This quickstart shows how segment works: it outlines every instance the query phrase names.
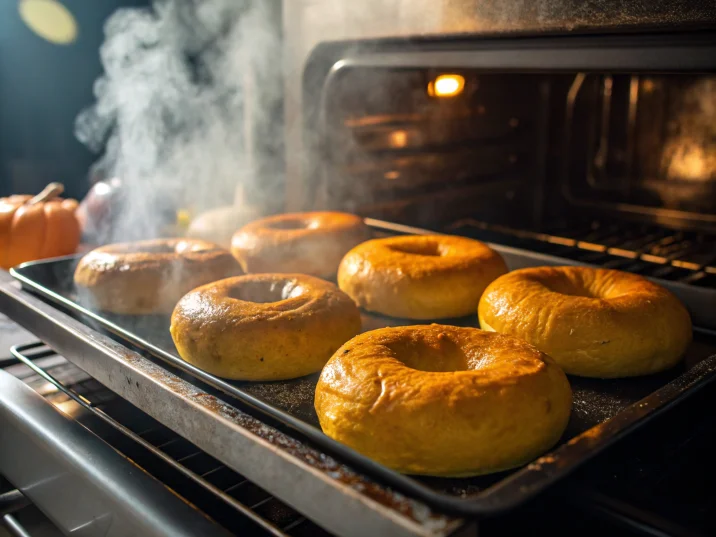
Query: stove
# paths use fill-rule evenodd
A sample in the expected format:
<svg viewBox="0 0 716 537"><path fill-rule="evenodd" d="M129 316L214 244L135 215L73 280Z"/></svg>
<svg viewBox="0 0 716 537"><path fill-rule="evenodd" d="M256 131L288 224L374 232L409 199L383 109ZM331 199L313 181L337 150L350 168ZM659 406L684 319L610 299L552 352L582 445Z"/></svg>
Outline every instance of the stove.
<svg viewBox="0 0 716 537"><path fill-rule="evenodd" d="M285 211L335 209L361 214L377 234L437 232L462 235L493 243L513 268L542 264L587 264L638 273L666 285L688 305L695 325L695 342L682 368L625 389L618 383L576 381L575 416L583 422L558 450L520 470L473 481L416 480L390 472L324 439L295 402L312 398L310 379L285 386L236 387L177 360L147 319L133 326L79 307L60 276L74 260L60 259L25 266L0 276L0 310L5 316L2 341L12 347L0 363L0 504L3 524L10 535L309 535L488 536L545 534L695 536L716 534L715 495L704 486L716 472L713 457L716 351L716 108L716 12L707 1L676 7L672 3L570 2L388 1L352 6L340 1L283 2L284 52ZM276 169L276 143L257 143L256 170Z"/></svg>

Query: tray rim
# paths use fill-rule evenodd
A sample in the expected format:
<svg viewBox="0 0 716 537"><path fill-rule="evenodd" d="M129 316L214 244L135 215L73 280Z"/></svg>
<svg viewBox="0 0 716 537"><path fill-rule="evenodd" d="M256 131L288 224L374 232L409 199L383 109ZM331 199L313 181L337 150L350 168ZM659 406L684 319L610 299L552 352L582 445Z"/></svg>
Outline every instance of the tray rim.
<svg viewBox="0 0 716 537"><path fill-rule="evenodd" d="M35 293L85 318L91 319L108 331L200 381L296 431L320 449L325 449L350 466L407 495L412 496L446 512L472 516L488 516L501 514L518 506L552 485L622 438L712 382L716 379L716 355L710 356L642 399L628 406L611 418L583 432L469 498L458 498L438 492L411 477L393 471L324 434L321 430L265 402L222 379L209 374L122 328L98 314L47 288L24 274L23 269L39 265L47 265L79 258L81 254L28 262L10 269L10 274L27 290ZM585 265L573 261L510 247L488 243L499 251L536 258L551 264ZM417 228L366 218L366 223L373 229L395 233L443 234ZM695 330L716 336L712 330L694 328Z"/></svg>

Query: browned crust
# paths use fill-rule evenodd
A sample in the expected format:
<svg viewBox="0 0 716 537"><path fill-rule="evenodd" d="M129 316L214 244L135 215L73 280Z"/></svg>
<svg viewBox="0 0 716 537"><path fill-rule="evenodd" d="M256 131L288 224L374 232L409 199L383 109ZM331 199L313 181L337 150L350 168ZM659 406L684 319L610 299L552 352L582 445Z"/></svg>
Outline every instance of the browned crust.
<svg viewBox="0 0 716 537"><path fill-rule="evenodd" d="M414 319L438 319L474 315L483 291L493 280L507 271L507 267L499 254L483 243L463 237L443 235L418 235L385 238L368 241L356 247L345 256L339 268L338 281L340 288L350 295L360 306L368 310L395 317ZM423 256L420 252L431 254Z"/></svg>
<svg viewBox="0 0 716 537"><path fill-rule="evenodd" d="M90 252L81 259L75 271L74 280L82 300L101 310L113 313L132 315L170 313L180 298L195 287L220 279L240 274L242 270L229 252L212 243L191 239L161 239L130 243L119 243L98 248Z"/></svg>
<svg viewBox="0 0 716 537"><path fill-rule="evenodd" d="M209 372L222 377L243 380L275 380L300 377L320 370L337 348L360 331L361 324L359 311L353 302L333 284L314 277L298 274L259 274L231 278L203 286L186 295L177 305L172 316L171 333L180 355L187 361ZM247 287L256 287L245 293Z"/></svg>
<svg viewBox="0 0 716 537"><path fill-rule="evenodd" d="M247 273L277 272L290 273L301 273L328 278L335 276L339 262L348 250L369 238L369 230L361 218L355 215L339 212L307 212L285 214L268 217L250 223L237 231L232 240L232 252Z"/></svg>
<svg viewBox="0 0 716 537"><path fill-rule="evenodd" d="M615 270L580 267L539 267L515 271L499 278L487 288L479 305L479 318L482 327L519 337L533 344L554 358L567 373L582 376L606 378L646 375L667 369L679 362L692 338L692 328L688 312L678 299L666 289L640 276Z"/></svg>
<svg viewBox="0 0 716 537"><path fill-rule="evenodd" d="M565 375L551 359L532 346L517 339L476 329L438 325L378 329L357 336L341 347L324 367L316 389L315 406L322 428L327 435L392 468L405 473L450 476L478 475L517 466L535 458L556 443L567 425L571 407L571 391Z"/></svg>

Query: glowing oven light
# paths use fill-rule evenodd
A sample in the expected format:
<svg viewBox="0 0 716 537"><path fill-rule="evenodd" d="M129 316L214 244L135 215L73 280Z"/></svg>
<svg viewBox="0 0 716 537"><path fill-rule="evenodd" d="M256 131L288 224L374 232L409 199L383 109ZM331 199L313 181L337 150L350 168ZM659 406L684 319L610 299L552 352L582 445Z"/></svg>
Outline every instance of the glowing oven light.
<svg viewBox="0 0 716 537"><path fill-rule="evenodd" d="M455 97L463 92L465 84L465 80L463 76L455 74L444 74L436 77L433 81L429 82L427 90L430 96L442 98Z"/></svg>
<svg viewBox="0 0 716 537"><path fill-rule="evenodd" d="M403 130L395 130L390 135L390 145L395 148L403 148L407 146L408 138L407 132Z"/></svg>

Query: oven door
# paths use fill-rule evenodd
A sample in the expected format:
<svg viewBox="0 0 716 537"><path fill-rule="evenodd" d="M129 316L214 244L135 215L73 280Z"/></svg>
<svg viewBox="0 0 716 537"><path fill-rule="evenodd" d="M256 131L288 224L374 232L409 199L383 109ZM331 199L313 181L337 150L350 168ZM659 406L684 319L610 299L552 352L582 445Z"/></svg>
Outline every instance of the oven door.
<svg viewBox="0 0 716 537"><path fill-rule="evenodd" d="M133 536L230 535L219 527L133 463L83 427L69 415L51 404L19 379L0 369L0 473L17 489L4 493L6 517L11 509L23 507L28 502L33 502L64 534L79 535ZM65 404L65 410L70 413L79 406ZM16 524L12 518L5 523Z"/></svg>
<svg viewBox="0 0 716 537"><path fill-rule="evenodd" d="M289 176L305 207L341 208L377 218L431 228L465 217L532 230L561 216L608 215L688 229L716 231L716 146L714 142L716 83L716 31L690 34L484 38L445 39L326 44L316 49L304 72L304 116L303 145L308 152L300 178Z"/></svg>

